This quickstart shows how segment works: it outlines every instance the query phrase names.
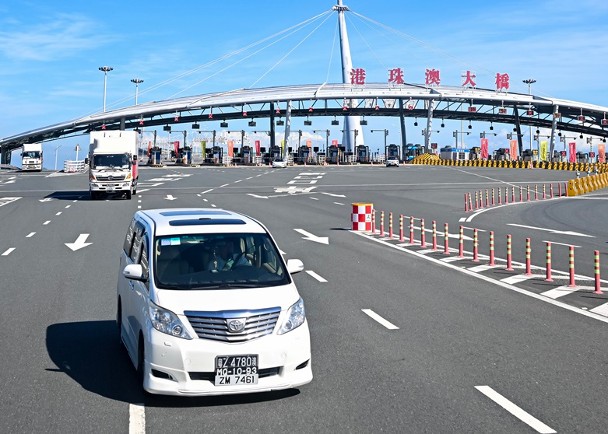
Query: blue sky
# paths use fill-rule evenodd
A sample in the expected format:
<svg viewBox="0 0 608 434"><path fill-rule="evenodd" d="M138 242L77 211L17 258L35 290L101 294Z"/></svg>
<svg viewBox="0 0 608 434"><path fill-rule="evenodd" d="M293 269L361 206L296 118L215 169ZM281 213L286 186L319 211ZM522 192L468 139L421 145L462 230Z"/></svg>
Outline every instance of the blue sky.
<svg viewBox="0 0 608 434"><path fill-rule="evenodd" d="M0 6L0 138L103 110L103 74L97 68L105 64L115 68L107 77L107 110L134 104L135 86L130 80L137 77L144 80L139 89L139 102L238 88L340 81L339 48L335 41L337 14L324 15L304 28L280 40L275 38L229 58L220 58L328 11L336 3L331 0L292 2L269 0L196 1L155 3L140 0L92 2L68 0L5 0ZM429 2L402 0L344 0L352 12L346 15L354 66L366 69L367 81L385 82L388 67L402 67L407 82L422 83L425 68L439 68L444 85L459 85L461 71L475 70L479 87L493 88L496 71L510 74L512 92L528 92L521 80L534 77L533 93L548 96L608 106L608 34L606 30L608 3L604 0L550 0L495 2L473 0ZM50 142L45 146L48 158L60 144L59 159L73 158L73 143L87 143L87 136ZM388 128L390 142L400 141L397 118L371 120L368 129ZM458 121L434 137L441 144L453 144L452 130L461 128ZM374 149L384 137L367 132L365 142ZM314 129L330 128L330 119L314 121ZM415 142L422 142L421 132L408 121ZM469 146L477 145L478 139L471 139Z"/></svg>

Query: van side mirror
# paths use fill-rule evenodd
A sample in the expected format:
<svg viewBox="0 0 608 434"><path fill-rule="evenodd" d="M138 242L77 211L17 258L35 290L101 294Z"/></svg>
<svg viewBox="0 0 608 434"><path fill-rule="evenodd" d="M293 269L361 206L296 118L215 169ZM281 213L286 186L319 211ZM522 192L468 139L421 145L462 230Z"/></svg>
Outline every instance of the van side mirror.
<svg viewBox="0 0 608 434"><path fill-rule="evenodd" d="M128 264L123 270L123 276L127 278L127 279L144 281L148 279L144 272L141 264Z"/></svg>
<svg viewBox="0 0 608 434"><path fill-rule="evenodd" d="M85 165L88 165L89 163L89 159L87 156L84 161Z"/></svg>

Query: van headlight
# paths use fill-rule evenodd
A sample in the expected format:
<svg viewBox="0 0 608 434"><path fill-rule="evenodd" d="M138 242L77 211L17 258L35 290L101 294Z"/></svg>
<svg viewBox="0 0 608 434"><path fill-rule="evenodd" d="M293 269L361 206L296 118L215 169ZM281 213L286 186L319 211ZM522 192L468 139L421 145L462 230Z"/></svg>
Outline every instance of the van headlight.
<svg viewBox="0 0 608 434"><path fill-rule="evenodd" d="M278 330L278 334L281 335L289 332L295 329L304 323L306 318L305 313L304 303L301 297L297 302L288 309L287 313L287 317Z"/></svg>
<svg viewBox="0 0 608 434"><path fill-rule="evenodd" d="M192 338L177 315L170 311L160 307L149 301L148 311L150 320L154 328L160 332L176 337L187 339L192 339Z"/></svg>

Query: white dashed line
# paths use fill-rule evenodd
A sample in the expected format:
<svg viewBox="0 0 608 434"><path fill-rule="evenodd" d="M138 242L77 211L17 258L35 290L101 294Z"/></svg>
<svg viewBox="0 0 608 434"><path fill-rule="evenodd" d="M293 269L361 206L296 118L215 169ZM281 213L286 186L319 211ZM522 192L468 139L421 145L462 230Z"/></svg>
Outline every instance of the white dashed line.
<svg viewBox="0 0 608 434"><path fill-rule="evenodd" d="M56 216L58 216L62 214L61 210L60 212L58 212L57 211Z"/></svg>
<svg viewBox="0 0 608 434"><path fill-rule="evenodd" d="M343 206L346 204L338 202L332 202L337 205Z"/></svg>
<svg viewBox="0 0 608 434"><path fill-rule="evenodd" d="M230 184L225 184L223 185L222 185L218 188L222 188L227 186Z"/></svg>
<svg viewBox="0 0 608 434"><path fill-rule="evenodd" d="M46 220L43 224L43 225L47 225L52 221L49 220L47 222Z"/></svg>
<svg viewBox="0 0 608 434"><path fill-rule="evenodd" d="M307 273L318 281L322 283L326 283L328 281L313 271L311 270L306 270L306 274Z"/></svg>
<svg viewBox="0 0 608 434"><path fill-rule="evenodd" d="M362 309L363 312L376 321L385 327L390 330L398 330L399 328L388 321L370 309Z"/></svg>
<svg viewBox="0 0 608 434"><path fill-rule="evenodd" d="M488 386L475 386L476 389L500 406L538 432L548 434L557 432L525 411L498 393Z"/></svg>
<svg viewBox="0 0 608 434"><path fill-rule="evenodd" d="M66 204L65 209L69 209L71 206L72 205L67 205Z"/></svg>
<svg viewBox="0 0 608 434"><path fill-rule="evenodd" d="M33 232L29 233L26 237L27 238L29 238L33 237L36 233L37 232Z"/></svg>
<svg viewBox="0 0 608 434"><path fill-rule="evenodd" d="M145 407L140 404L129 404L129 434L145 434Z"/></svg>
<svg viewBox="0 0 608 434"><path fill-rule="evenodd" d="M7 256L16 249L14 248L10 248L8 249L4 252L3 252L1 256Z"/></svg>
<svg viewBox="0 0 608 434"><path fill-rule="evenodd" d="M314 197L310 197L311 200L320 200L318 198Z"/></svg>

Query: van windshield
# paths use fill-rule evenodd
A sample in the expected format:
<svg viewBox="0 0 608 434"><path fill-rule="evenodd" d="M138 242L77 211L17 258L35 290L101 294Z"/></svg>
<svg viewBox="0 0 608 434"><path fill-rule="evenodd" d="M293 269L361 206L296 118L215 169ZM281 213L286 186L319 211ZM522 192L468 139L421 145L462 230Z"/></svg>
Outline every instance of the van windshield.
<svg viewBox="0 0 608 434"><path fill-rule="evenodd" d="M181 290L195 290L264 287L289 284L290 279L278 250L267 234L231 234L193 234L158 237L154 247L154 275L155 283L158 288Z"/></svg>

